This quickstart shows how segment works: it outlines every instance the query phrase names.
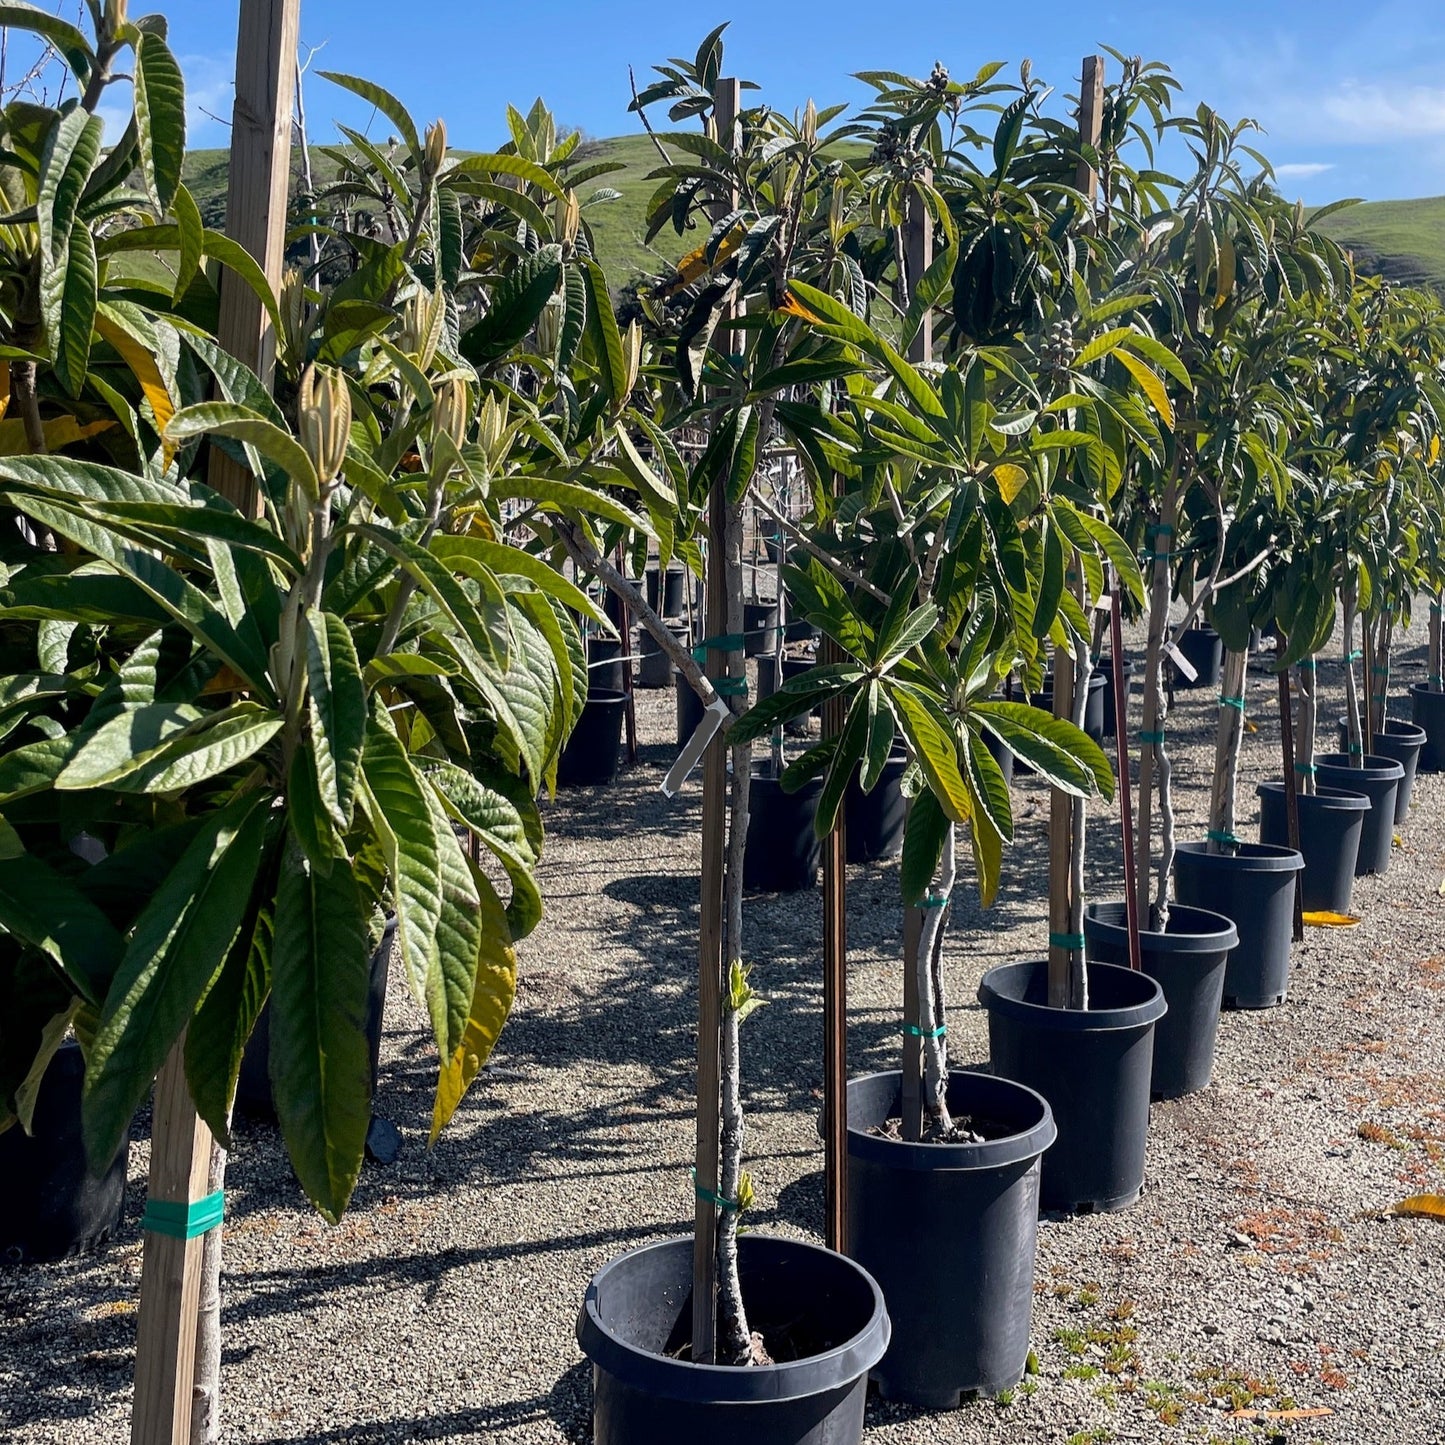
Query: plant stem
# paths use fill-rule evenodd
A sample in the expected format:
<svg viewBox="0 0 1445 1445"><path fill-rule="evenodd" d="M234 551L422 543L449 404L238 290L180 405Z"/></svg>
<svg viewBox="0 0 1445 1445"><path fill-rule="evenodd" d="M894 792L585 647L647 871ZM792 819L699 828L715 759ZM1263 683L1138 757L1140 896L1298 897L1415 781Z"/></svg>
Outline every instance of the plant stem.
<svg viewBox="0 0 1445 1445"><path fill-rule="evenodd" d="M1317 702L1316 698L1317 676L1316 659L1310 656L1298 665L1299 706L1296 727L1294 750L1294 765L1299 778L1299 791L1306 795L1313 795L1316 790L1314 770Z"/></svg>
<svg viewBox="0 0 1445 1445"><path fill-rule="evenodd" d="M1236 822L1238 771L1244 727L1244 711L1222 699L1244 698L1248 657L1247 651L1226 650L1224 657L1216 739L1216 757L1209 826L1208 853L1217 855L1232 851L1233 845L1223 840L1233 836Z"/></svg>
<svg viewBox="0 0 1445 1445"><path fill-rule="evenodd" d="M946 1101L948 1074L946 1039L938 1031L946 1025L945 1002L942 974L942 948L951 907L951 896L957 880L956 851L956 828L950 824L946 834L934 897L943 901L922 909L916 954L910 965L916 970L920 1018L908 1021L920 1028L924 1074L922 1095L928 1137L947 1138L953 1128Z"/></svg>
<svg viewBox="0 0 1445 1445"><path fill-rule="evenodd" d="M1353 642L1357 612L1357 590L1353 584L1346 588L1343 600L1343 636L1344 680L1348 753L1350 765L1363 768L1365 748L1362 725L1360 700L1353 659Z"/></svg>

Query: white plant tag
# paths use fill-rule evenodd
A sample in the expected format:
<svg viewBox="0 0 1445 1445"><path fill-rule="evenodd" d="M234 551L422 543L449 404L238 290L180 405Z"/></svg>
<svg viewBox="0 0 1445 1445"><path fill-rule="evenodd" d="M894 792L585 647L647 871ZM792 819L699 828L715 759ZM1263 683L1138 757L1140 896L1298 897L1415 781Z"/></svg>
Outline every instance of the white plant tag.
<svg viewBox="0 0 1445 1445"><path fill-rule="evenodd" d="M1106 592L1101 594L1094 604L1095 610L1102 613L1110 613L1113 609L1113 594Z"/></svg>
<svg viewBox="0 0 1445 1445"><path fill-rule="evenodd" d="M1192 682L1197 681L1199 675L1197 670L1187 659L1173 642L1168 642L1165 648L1166 653L1187 681Z"/></svg>
<svg viewBox="0 0 1445 1445"><path fill-rule="evenodd" d="M702 719L660 786L660 790L671 800L675 796L698 763L704 751L718 731L730 711L726 698L718 697L706 708Z"/></svg>

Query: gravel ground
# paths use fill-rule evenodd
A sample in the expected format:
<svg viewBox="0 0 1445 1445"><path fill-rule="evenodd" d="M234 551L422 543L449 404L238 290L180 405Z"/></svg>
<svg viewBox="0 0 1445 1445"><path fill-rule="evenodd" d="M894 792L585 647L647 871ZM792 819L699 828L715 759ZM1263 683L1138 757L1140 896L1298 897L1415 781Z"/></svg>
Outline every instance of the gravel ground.
<svg viewBox="0 0 1445 1445"><path fill-rule="evenodd" d="M611 792L568 794L549 810L545 923L522 950L519 1003L494 1059L435 1152L424 1151L433 1065L418 1011L393 978L378 1107L405 1139L394 1165L368 1165L347 1219L331 1230L304 1208L272 1126L244 1125L228 1178L224 1330L226 1439L282 1445L442 1441L543 1445L588 1441L589 1382L572 1331L588 1276L618 1251L689 1228L698 802L696 781L672 804L656 788L673 754L672 695L639 693L640 761ZM1445 1435L1445 1236L1437 1223L1370 1216L1406 1194L1445 1188L1445 897L1445 777L1423 778L1388 875L1357 884L1357 929L1310 931L1283 1009L1224 1016L1214 1084L1196 1097L1154 1106L1145 1197L1128 1212L1043 1222L1033 1334L1040 1370L1008 1398L933 1417L872 1402L867 1439L875 1445L992 1441L1439 1442ZM132 1154L128 1225L117 1245L95 1258L0 1275L0 1418L13 1445L87 1445L126 1440L140 1267L137 1229L148 1149L144 1119ZM814 1238L821 1219L819 895L754 898L747 913L755 984L768 1001L745 1029L749 1161L760 1201L752 1225ZM987 916L966 900L957 908L947 951L955 1063L985 1060L985 1019L973 999L979 976L997 962L1038 956L1043 945L1046 793L1030 779L1014 789L1020 836L998 904ZM895 1067L901 984L897 865L849 870L851 1068ZM1173 717L1182 837L1201 836L1212 764L1213 694L1182 692ZM1254 782L1278 774L1278 703L1272 678L1251 680L1240 831L1255 818ZM1094 897L1119 896L1116 816L1102 809L1091 825L1090 889ZM1230 1410L1329 1409L1324 1417L1255 1426ZM1397 690L1425 675L1419 626L1403 646ZM1339 708L1339 664L1321 667L1329 727Z"/></svg>

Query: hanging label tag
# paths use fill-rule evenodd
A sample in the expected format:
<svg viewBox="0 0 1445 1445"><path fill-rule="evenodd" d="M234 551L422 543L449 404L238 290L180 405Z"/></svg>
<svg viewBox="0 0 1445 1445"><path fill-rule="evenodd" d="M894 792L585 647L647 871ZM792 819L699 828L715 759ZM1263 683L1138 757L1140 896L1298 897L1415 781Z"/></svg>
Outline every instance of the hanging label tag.
<svg viewBox="0 0 1445 1445"><path fill-rule="evenodd" d="M1111 593L1106 592L1101 594L1094 604L1094 610L1103 613L1110 613L1113 609L1113 597Z"/></svg>
<svg viewBox="0 0 1445 1445"><path fill-rule="evenodd" d="M706 748L718 731L730 711L726 698L718 697L705 710L702 719L660 786L660 790L671 800L675 796L697 764Z"/></svg>
<svg viewBox="0 0 1445 1445"><path fill-rule="evenodd" d="M1172 641L1165 645L1165 651L1181 674L1190 682L1197 681L1199 675L1197 670L1182 653Z"/></svg>

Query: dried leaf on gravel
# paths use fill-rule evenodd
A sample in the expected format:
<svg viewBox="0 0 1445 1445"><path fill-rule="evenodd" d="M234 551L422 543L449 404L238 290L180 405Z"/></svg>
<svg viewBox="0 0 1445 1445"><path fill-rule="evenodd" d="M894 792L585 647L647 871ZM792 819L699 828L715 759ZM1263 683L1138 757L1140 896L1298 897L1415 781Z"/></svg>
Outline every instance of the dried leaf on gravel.
<svg viewBox="0 0 1445 1445"><path fill-rule="evenodd" d="M1387 1211L1389 1215L1396 1217L1432 1218L1445 1221L1445 1196L1434 1194L1423 1194L1406 1198L1396 1203Z"/></svg>
<svg viewBox="0 0 1445 1445"><path fill-rule="evenodd" d="M1361 922L1361 916L1324 910L1318 911L1306 911L1303 915L1303 922L1308 926L1331 927L1353 927Z"/></svg>
<svg viewBox="0 0 1445 1445"><path fill-rule="evenodd" d="M1335 1412L1328 1407L1311 1407L1282 1410L1240 1409L1230 1412L1229 1418L1245 1420L1296 1420L1321 1418L1332 1416Z"/></svg>

